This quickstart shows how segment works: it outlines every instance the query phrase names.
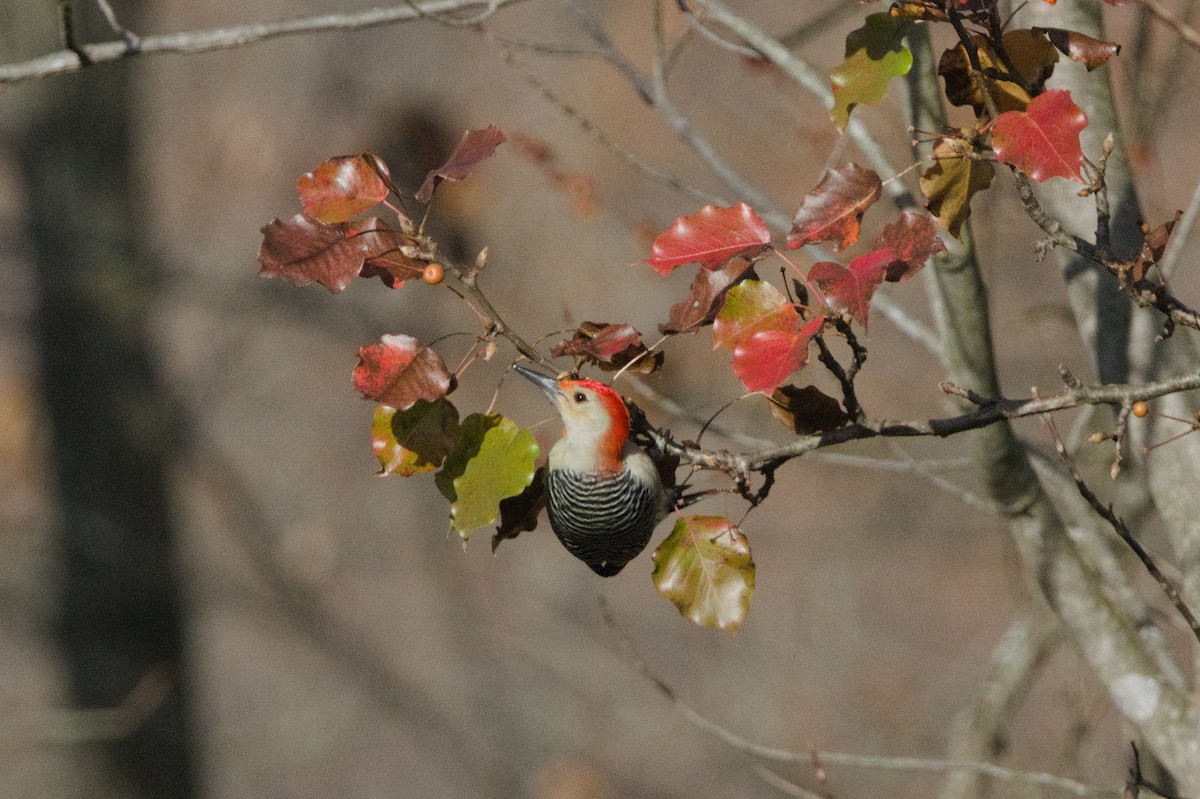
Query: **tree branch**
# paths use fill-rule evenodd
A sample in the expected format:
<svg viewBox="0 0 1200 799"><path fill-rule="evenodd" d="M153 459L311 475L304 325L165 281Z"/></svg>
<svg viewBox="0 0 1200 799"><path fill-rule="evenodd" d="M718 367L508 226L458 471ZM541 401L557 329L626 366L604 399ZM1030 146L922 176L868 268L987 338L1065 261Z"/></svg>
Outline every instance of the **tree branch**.
<svg viewBox="0 0 1200 799"><path fill-rule="evenodd" d="M1138 0L1149 12L1177 33L1181 39L1194 48L1200 49L1200 32L1176 15L1159 0Z"/></svg>
<svg viewBox="0 0 1200 799"><path fill-rule="evenodd" d="M634 413L634 427L649 437L664 451L700 468L724 471L732 476L745 477L750 473L773 469L787 461L824 447L877 437L909 437L930 436L945 437L988 427L1000 422L1088 405L1124 405L1200 388L1200 372L1142 385L1070 385L1058 394L1025 400L983 397L949 383L941 384L945 392L968 400L977 406L975 410L952 417L911 420L865 420L830 431L799 437L783 445L742 453L709 450L676 441L668 432L651 427L643 414Z"/></svg>
<svg viewBox="0 0 1200 799"><path fill-rule="evenodd" d="M128 39L81 46L81 50L93 64L119 61L133 56L167 53L191 54L250 46L273 38L336 31L350 31L391 25L420 19L424 15L441 15L478 7L503 7L524 1L517 0L428 0L418 5L419 11L407 4L355 12L314 15L271 22L262 22L224 28L180 32L140 38L134 46ZM77 53L68 49L22 62L0 65L0 86L78 71L85 66Z"/></svg>
<svg viewBox="0 0 1200 799"><path fill-rule="evenodd" d="M1052 421L1046 418L1046 426L1051 434L1057 451L1064 462L1079 493L1085 499L1095 512L1103 518L1136 555L1148 572L1156 581L1191 629L1198 642L1200 642L1200 623L1181 595L1177 587L1165 575L1154 560L1140 543L1132 534L1121 517L1116 514L1111 505L1102 503L1079 473Z"/></svg>
<svg viewBox="0 0 1200 799"><path fill-rule="evenodd" d="M1105 790L1057 775L1009 768L986 762L866 755L838 752L789 750L755 743L710 720L692 707L665 681L650 670L631 643L616 626L608 607L603 606L606 622L620 635L627 654L640 671L689 722L735 749L761 758L778 762L811 763L816 759L822 764L868 769L940 773L966 769L990 777L1026 785L1055 789L1079 797L1116 797L1120 793L1115 790Z"/></svg>

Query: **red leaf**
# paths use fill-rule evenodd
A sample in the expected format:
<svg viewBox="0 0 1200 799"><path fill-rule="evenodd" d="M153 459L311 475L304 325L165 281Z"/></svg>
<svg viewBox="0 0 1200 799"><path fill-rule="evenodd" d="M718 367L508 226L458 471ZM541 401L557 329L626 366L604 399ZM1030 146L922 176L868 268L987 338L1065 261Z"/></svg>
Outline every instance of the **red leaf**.
<svg viewBox="0 0 1200 799"><path fill-rule="evenodd" d="M698 270L687 297L671 306L668 323L658 325L661 333L694 333L702 326L713 323L729 289L743 280L755 277L752 262L735 257L717 270Z"/></svg>
<svg viewBox="0 0 1200 799"><path fill-rule="evenodd" d="M880 197L881 181L875 172L850 163L844 167L828 170L816 187L804 199L793 220L793 226L787 237L787 247L792 250L815 242L832 242L835 249L840 250L857 241L863 214Z"/></svg>
<svg viewBox="0 0 1200 799"><path fill-rule="evenodd" d="M409 335L383 335L379 343L359 348L359 363L353 373L353 386L371 399L405 410L421 399L433 401L449 393L453 384L453 378L439 355Z"/></svg>
<svg viewBox="0 0 1200 799"><path fill-rule="evenodd" d="M439 167L430 171L415 196L418 201L424 204L429 202L438 184L443 180L459 181L463 179L480 166L481 162L492 156L498 146L506 141L506 137L502 130L493 124L485 129L467 131L447 161Z"/></svg>
<svg viewBox="0 0 1200 799"><path fill-rule="evenodd" d="M770 244L770 233L764 221L745 202L726 208L708 204L694 214L677 218L672 225L655 239L647 262L662 275L668 275L676 267L696 262L712 270L734 256L754 257Z"/></svg>
<svg viewBox="0 0 1200 799"><path fill-rule="evenodd" d="M266 277L280 276L298 287L316 281L332 292L340 292L361 272L368 260L379 259L396 252L411 241L404 233L387 228L381 220L370 218L352 226L346 223L331 225L304 215L297 215L286 222L276 219L261 229L264 237L259 250L260 275Z"/></svg>
<svg viewBox="0 0 1200 799"><path fill-rule="evenodd" d="M745 339L735 347L733 358L733 369L748 391L770 394L786 381L791 374L806 364L808 339L801 341L798 331L786 332L775 330L762 330Z"/></svg>
<svg viewBox="0 0 1200 799"><path fill-rule="evenodd" d="M886 276L888 265L897 260L895 254L889 248L883 248L855 258L846 266L832 262L820 262L812 266L808 276L818 286L832 310L848 314L862 324L864 331L867 330L870 304L873 293Z"/></svg>
<svg viewBox="0 0 1200 799"><path fill-rule="evenodd" d="M740 340L734 350L733 369L748 391L770 393L774 392L796 371L804 367L807 362L809 345L813 336L821 331L826 318L818 316L806 323L801 329L782 330L774 329L760 330L752 335Z"/></svg>
<svg viewBox="0 0 1200 799"><path fill-rule="evenodd" d="M1084 183L1080 170L1083 158L1079 135L1088 123L1087 115L1071 100L1069 90L1057 89L1047 91L1033 99L1026 111L1009 111L999 115L993 126L993 149L999 161L1012 164L1028 175L1031 180L1041 182L1053 177L1063 177Z"/></svg>
<svg viewBox="0 0 1200 799"><path fill-rule="evenodd" d="M326 161L314 170L303 175L297 182L297 191L305 214L320 221L330 223L342 222L369 210L386 198L389 190L379 172L387 176L386 166L375 156L368 154L335 157Z"/></svg>
<svg viewBox="0 0 1200 799"><path fill-rule="evenodd" d="M891 282L906 280L918 272L933 254L947 251L945 245L938 234L936 225L931 217L906 210L898 219L886 226L873 243L873 250L889 248L896 258L887 268L885 279Z"/></svg>

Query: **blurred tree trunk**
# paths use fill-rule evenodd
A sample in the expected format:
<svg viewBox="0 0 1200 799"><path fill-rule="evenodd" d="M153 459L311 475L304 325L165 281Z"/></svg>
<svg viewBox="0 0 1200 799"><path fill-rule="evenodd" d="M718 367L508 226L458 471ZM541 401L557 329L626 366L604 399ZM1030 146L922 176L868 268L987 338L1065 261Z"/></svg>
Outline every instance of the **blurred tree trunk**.
<svg viewBox="0 0 1200 799"><path fill-rule="evenodd" d="M174 526L168 487L168 462L179 441L179 422L159 384L146 330L153 275L138 251L139 211L134 205L133 98L129 66L90 69L48 82L40 112L18 145L28 196L29 237L34 251L38 300L35 333L40 358L42 395L53 439L52 462L56 481L62 564L58 635L75 703L84 708L119 707L137 685L158 679L164 697L130 733L102 743L122 792L145 797L186 797L196 794L189 693ZM136 30L138 3L124 1L118 7L123 23ZM100 30L93 20L80 19L83 39ZM77 17L96 13L80 2Z"/></svg>

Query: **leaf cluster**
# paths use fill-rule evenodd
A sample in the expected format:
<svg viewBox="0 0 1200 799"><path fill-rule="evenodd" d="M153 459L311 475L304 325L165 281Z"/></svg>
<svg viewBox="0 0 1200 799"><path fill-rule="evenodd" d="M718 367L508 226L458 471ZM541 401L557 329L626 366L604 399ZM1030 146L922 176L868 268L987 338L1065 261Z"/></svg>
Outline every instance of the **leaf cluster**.
<svg viewBox="0 0 1200 799"><path fill-rule="evenodd" d="M976 121L966 127L922 133L934 143L918 177L928 212L907 208L885 220L870 243L860 241L863 220L884 194L885 183L874 170L849 162L828 169L797 202L790 229L777 241L762 216L748 203L710 204L678 217L655 237L644 263L663 277L685 267L696 267L688 293L670 305L660 341L648 346L636 328L621 322L585 322L543 354L505 322L478 286L487 250L469 267L448 262L405 203L431 204L441 183L467 179L508 139L496 125L468 132L446 161L428 174L412 199L393 186L387 164L371 153L332 158L298 179L302 214L264 226L259 273L341 292L357 277L376 278L395 290L417 277L434 286L446 282L483 324L472 351L453 372L432 347L400 332L361 348L352 384L376 403L371 443L384 475L434 474L434 482L449 504L450 525L466 540L478 527L497 524L492 546L536 528L545 502L545 473L533 433L492 410L461 416L448 397L476 358L492 359L503 339L515 346L518 359L568 358L572 375L589 366L618 375L660 369L670 339L711 328L712 349L729 351L730 367L749 394L760 395L783 426L796 436L820 436L818 446L873 435L947 434L991 423L1025 406L985 404L973 415L921 423L872 423L857 399L854 381L867 360L866 337L873 296L883 283L908 281L960 235L974 197L991 186L998 163L1035 182L1060 178L1085 184L1085 193L1102 191L1102 170L1084 156L1079 137L1089 120L1067 91L1044 88L1063 56L1094 70L1119 52L1119 45L1051 27L1007 30L989 0L908 0L874 14L846 37L845 60L830 73L831 121L841 130L851 124L854 107L884 98L891 80L912 68L906 37L919 25L949 25L959 41L938 60L947 102L971 109ZM729 519L680 513L670 534L654 551L654 582L660 593L696 622L733 630L745 619L755 575L747 536ZM680 457L693 468L723 471L751 508L768 496L777 467L802 449L752 457L710 452L653 428L633 406L638 441L653 447L670 485ZM1131 291L1155 292L1148 280L1170 237L1170 223L1148 233L1141 253L1120 272ZM840 386L840 398L791 381L811 364L814 347L817 360ZM789 253L811 245L826 245L844 258L799 265ZM550 157L523 138L519 150L543 168ZM676 492L677 511L694 502L686 479ZM779 259L779 281L765 279L769 259ZM845 343L840 357L829 344L835 338Z"/></svg>

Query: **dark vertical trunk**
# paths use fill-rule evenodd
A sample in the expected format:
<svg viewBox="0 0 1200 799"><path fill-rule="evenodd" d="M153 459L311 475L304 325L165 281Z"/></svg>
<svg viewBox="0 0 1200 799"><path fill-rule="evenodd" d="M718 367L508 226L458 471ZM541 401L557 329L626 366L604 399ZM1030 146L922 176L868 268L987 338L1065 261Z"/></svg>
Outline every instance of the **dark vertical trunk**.
<svg viewBox="0 0 1200 799"><path fill-rule="evenodd" d="M134 106L128 66L93 68L39 87L47 96L19 148L28 196L29 235L36 259L38 299L35 335L40 353L41 389L52 437L61 536L62 586L58 633L75 702L83 708L117 707L145 680L161 680L163 697L128 735L104 743L105 751L132 796L185 797L196 794L180 589L167 470L181 423L159 383L146 329L153 274L140 256L138 234L145 226L138 209L131 131ZM134 28L132 2L123 3L124 22Z"/></svg>

